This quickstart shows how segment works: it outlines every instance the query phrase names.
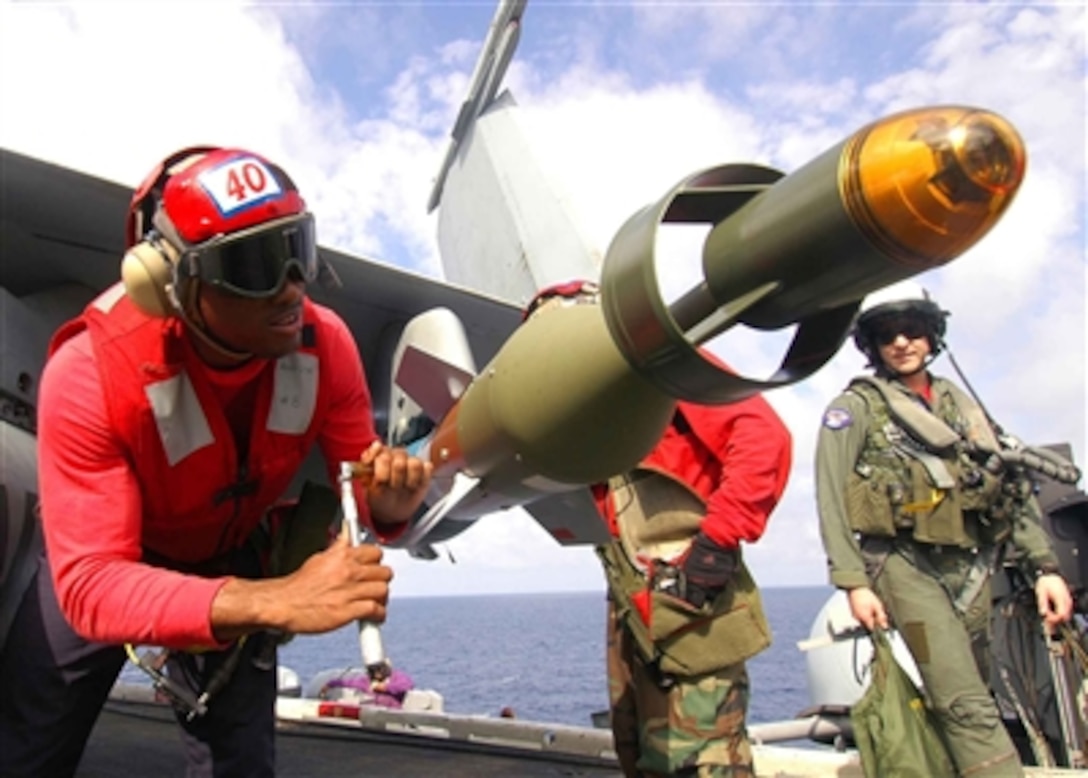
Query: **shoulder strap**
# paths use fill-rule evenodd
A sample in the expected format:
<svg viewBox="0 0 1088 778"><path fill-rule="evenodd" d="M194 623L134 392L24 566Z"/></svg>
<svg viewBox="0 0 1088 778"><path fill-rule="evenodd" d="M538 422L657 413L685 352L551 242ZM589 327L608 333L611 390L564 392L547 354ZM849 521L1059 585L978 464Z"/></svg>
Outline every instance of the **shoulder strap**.
<svg viewBox="0 0 1088 778"><path fill-rule="evenodd" d="M979 404L969 395L951 382L939 379L941 389L948 392L967 425L967 439L982 451L997 452L1000 448L989 419Z"/></svg>
<svg viewBox="0 0 1088 778"><path fill-rule="evenodd" d="M871 387L876 390L887 405L892 418L904 427L913 437L934 450L946 450L960 441L961 437L938 417L920 406L885 380L872 376L861 376L851 381L851 386L860 383Z"/></svg>

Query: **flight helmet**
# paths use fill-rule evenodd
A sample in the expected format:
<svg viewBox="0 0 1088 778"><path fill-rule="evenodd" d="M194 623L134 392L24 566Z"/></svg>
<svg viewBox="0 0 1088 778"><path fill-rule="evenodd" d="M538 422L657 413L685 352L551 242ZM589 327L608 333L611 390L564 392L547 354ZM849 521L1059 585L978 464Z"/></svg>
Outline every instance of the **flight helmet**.
<svg viewBox="0 0 1088 778"><path fill-rule="evenodd" d="M126 226L127 252L122 264L122 276L127 291L137 305L153 316L167 316L180 310L181 290L197 280L243 297L260 298L277 294L292 271L309 282L317 276L318 260L314 221L293 181L281 168L255 153L238 148L200 147L185 148L162 161L136 190L131 201Z"/></svg>
<svg viewBox="0 0 1088 778"><path fill-rule="evenodd" d="M940 308L921 285L913 281L904 281L876 291L865 298L854 321L852 334L855 345L869 359L869 366L879 368L882 363L879 353L880 346L889 344L900 332L912 338L925 336L930 346L930 361L936 357L943 347L948 313Z"/></svg>

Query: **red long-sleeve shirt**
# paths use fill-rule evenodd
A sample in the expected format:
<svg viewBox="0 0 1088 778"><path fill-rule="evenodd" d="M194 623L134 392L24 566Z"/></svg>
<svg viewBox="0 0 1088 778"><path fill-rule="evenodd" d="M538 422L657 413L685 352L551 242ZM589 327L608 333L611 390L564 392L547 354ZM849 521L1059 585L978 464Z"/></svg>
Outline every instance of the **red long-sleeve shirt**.
<svg viewBox="0 0 1088 778"><path fill-rule="evenodd" d="M155 488L138 482L127 451L112 428L89 334L85 331L64 343L48 362L42 378L39 400L39 481L43 526L49 559L61 607L77 632L94 641L143 643L175 647L216 644L210 624L211 603L228 578L200 578L143 563L142 535L144 513L140 488ZM331 472L341 460L355 460L375 439L370 400L356 344L346 326L333 312L316 306L322 337L333 339L332 352L344 355L335 366L325 365L320 380L328 382L331 400L316 439ZM218 400L231 417L230 401L245 392L245 385L268 364L264 359L234 371L204 370ZM222 527L180 527L178 532L220 532ZM366 502L360 502L361 518L366 518ZM208 489L209 484L192 484L191 489Z"/></svg>
<svg viewBox="0 0 1088 778"><path fill-rule="evenodd" d="M737 403L709 406L680 402L677 409L685 421L678 426L674 417L655 447L640 463L640 467L657 470L678 479L695 490L708 504L700 529L712 540L727 548L736 548L742 542L754 542L763 535L770 515L784 492L791 466L791 436L780 418L764 399L757 396ZM617 534L611 500L603 499L604 490L598 489L598 502L613 534Z"/></svg>

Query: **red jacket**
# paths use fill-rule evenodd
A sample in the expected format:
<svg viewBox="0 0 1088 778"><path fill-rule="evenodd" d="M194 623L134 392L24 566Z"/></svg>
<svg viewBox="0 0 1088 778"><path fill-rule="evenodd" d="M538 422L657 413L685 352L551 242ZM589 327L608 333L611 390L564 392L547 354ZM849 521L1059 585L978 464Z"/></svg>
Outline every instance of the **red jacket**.
<svg viewBox="0 0 1088 778"><path fill-rule="evenodd" d="M716 407L679 402L676 415L654 448L639 465L681 481L696 491L708 503L701 529L711 539L728 548L738 547L741 541L754 542L763 534L770 514L783 494L791 466L791 436L779 417L764 399L757 396L741 402ZM613 536L617 531L611 500L605 498L606 490L598 488L594 491Z"/></svg>
<svg viewBox="0 0 1088 778"><path fill-rule="evenodd" d="M233 371L215 371L198 358L176 319L151 319L113 288L89 306L84 315L58 332L40 387L39 462L43 527L59 602L76 631L93 640L179 646L215 643L210 626L211 603L226 577L193 578L164 568L193 569L242 545L271 505L282 495L317 442L332 470L340 460L356 458L375 439L370 400L356 346L346 326L330 311L306 302L303 315L310 345L277 360L255 360ZM240 455L230 422L249 427L248 454Z"/></svg>

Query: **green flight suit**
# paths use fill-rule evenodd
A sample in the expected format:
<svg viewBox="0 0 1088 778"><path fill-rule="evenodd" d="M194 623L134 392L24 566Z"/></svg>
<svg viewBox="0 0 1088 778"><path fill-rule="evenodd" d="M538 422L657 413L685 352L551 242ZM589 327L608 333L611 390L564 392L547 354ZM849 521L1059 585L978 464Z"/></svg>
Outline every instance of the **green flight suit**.
<svg viewBox="0 0 1088 778"><path fill-rule="evenodd" d="M964 776L1023 776L1023 770L989 689L990 595L988 559L993 559L993 544L1004 536L1038 568L1057 563L1039 520L1039 509L1033 498L1017 502L1018 510L1007 511L998 488L973 492L963 484L970 469L957 452L924 450L918 457L941 460L958 483L955 488L939 490L918 481L924 467L903 451L927 449L896 422L882 393L865 384L853 384L827 407L819 434L816 455L816 489L821 531L833 586L847 590L868 586L877 593L914 657L928 698L948 740L950 754ZM932 408L897 380L882 384L889 397L910 400L967 440L969 410L978 410L950 381L932 378ZM956 510L953 522L945 510L943 525L959 523L940 544L920 541L942 531L942 522L922 519L936 506L970 506L972 510ZM855 498L859 485L869 485L868 504ZM893 438L908 445L896 448ZM878 505L881 494L889 505ZM910 516L919 516L918 527Z"/></svg>

